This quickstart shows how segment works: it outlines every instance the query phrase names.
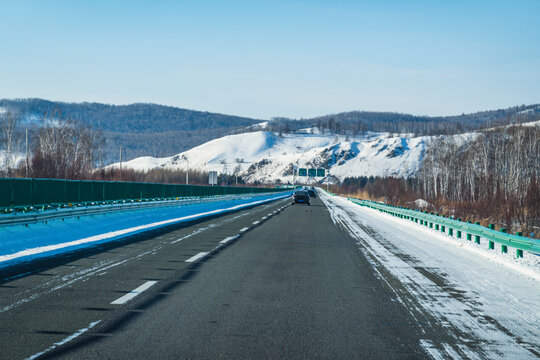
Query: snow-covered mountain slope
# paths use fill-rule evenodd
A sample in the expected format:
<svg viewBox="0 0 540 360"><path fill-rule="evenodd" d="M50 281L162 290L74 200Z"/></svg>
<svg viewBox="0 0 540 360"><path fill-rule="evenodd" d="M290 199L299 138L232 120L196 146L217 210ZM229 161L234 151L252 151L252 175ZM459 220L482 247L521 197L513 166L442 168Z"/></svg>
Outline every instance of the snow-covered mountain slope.
<svg viewBox="0 0 540 360"><path fill-rule="evenodd" d="M426 143L430 141L431 137L413 137L409 135L395 135L376 133L355 137L305 133L279 135L272 132L259 131L221 137L171 157L162 158L142 157L123 163L122 167L145 171L154 168L187 169L213 170L224 173L232 174L236 172L249 182L259 181L265 183L280 181L285 183L294 181L294 167L321 167L329 170L331 175L341 179L350 176L411 176L417 171L421 162ZM108 167L119 167L118 162Z"/></svg>

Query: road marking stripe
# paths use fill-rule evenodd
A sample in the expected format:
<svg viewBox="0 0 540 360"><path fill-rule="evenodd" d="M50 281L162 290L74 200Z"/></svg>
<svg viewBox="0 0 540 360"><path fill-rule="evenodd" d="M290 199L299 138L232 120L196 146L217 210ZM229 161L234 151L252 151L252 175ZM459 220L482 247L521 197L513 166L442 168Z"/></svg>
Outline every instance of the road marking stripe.
<svg viewBox="0 0 540 360"><path fill-rule="evenodd" d="M240 228L240 232L244 232L250 229L248 228L250 227L245 227L241 229Z"/></svg>
<svg viewBox="0 0 540 360"><path fill-rule="evenodd" d="M255 225L259 224L260 221L255 221L251 224Z"/></svg>
<svg viewBox="0 0 540 360"><path fill-rule="evenodd" d="M267 218L267 216L265 216L260 219L262 220L266 220Z"/></svg>
<svg viewBox="0 0 540 360"><path fill-rule="evenodd" d="M84 333L93 327L101 322L101 320L99 320L88 324L90 325L86 328L81 329L71 335L60 341L53 344L53 345L46 349L27 358L25 359L27 360L31 360L35 359L59 346L63 345L76 338Z"/></svg>
<svg viewBox="0 0 540 360"><path fill-rule="evenodd" d="M196 255L186 260L185 262L194 262L204 257L210 253L208 252L201 252Z"/></svg>
<svg viewBox="0 0 540 360"><path fill-rule="evenodd" d="M220 241L220 244L226 244L226 243L239 237L238 233L237 235L225 238L224 240Z"/></svg>
<svg viewBox="0 0 540 360"><path fill-rule="evenodd" d="M148 281L132 291L112 302L111 303L111 304L118 305L124 304L130 300L146 290L158 282L156 281Z"/></svg>

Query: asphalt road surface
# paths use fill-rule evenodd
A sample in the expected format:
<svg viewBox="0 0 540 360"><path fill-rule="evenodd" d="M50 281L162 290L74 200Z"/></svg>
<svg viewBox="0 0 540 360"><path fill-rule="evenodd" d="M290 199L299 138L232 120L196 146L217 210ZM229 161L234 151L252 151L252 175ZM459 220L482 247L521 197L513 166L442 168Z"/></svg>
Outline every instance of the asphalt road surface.
<svg viewBox="0 0 540 360"><path fill-rule="evenodd" d="M0 359L44 358L65 359L326 359L420 359L429 357L419 344L422 336L418 322L396 298L390 287L380 280L355 240L333 222L325 205L317 198L311 206L291 205L289 200L283 200L198 223L149 239L128 242L122 246L97 251L77 259L58 259L45 270L5 280L0 284Z"/></svg>

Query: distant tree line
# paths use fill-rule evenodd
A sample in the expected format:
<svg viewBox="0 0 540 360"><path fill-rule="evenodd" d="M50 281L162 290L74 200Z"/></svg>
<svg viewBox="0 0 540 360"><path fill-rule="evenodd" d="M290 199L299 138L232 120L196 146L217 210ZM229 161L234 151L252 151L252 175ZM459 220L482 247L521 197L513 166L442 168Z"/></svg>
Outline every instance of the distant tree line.
<svg viewBox="0 0 540 360"><path fill-rule="evenodd" d="M154 104L113 105L94 103L74 103L56 102L39 99L22 99L14 100L0 99L0 107L20 116L25 122L20 126L29 127L38 125L43 117L55 114L59 120L67 119L81 127L101 131L106 142L102 148L103 161L107 164L118 161L119 147L124 148L124 159L132 159L139 156L154 156L158 157L171 156L211 140L228 134L237 129L244 128L261 121L255 119L179 108ZM33 119L38 121L28 121Z"/></svg>
<svg viewBox="0 0 540 360"><path fill-rule="evenodd" d="M40 118L41 124L32 129L31 134L32 141L29 147L28 164L24 160L15 166L14 151L16 144L20 146L22 134L15 131L21 120L18 114L7 111L0 114L1 143L4 150L3 156L4 162L0 171L0 176L9 177L55 178L83 180L125 181L180 184L184 184L186 180L186 174L185 170L163 169L154 169L147 171L140 171L116 168L112 169L96 168L102 154L104 139L102 133L82 125L67 118L62 118L60 114L55 112L47 114ZM208 185L208 171L189 170L188 184ZM236 167L233 175L220 175L217 182L222 185L245 185L245 181L237 175L240 167Z"/></svg>
<svg viewBox="0 0 540 360"><path fill-rule="evenodd" d="M488 111L471 114L463 114L459 116L436 117L416 116L407 114L380 112L350 112L324 116L311 119L302 119L298 120L286 118L274 118L269 123L266 129L278 133L294 133L301 129L312 128L322 133L348 135L356 136L370 132L383 132L422 135L449 135L475 131L503 125L516 124L533 121L540 120L540 106L536 105L515 107L502 110Z"/></svg>
<svg viewBox="0 0 540 360"><path fill-rule="evenodd" d="M141 156L165 157L174 155L216 138L230 134L261 130L256 126L252 126L262 121L256 119L184 109L154 104L113 105L94 103L74 103L56 102L39 99L22 99L14 100L0 99L0 108L19 114L23 121L20 127L31 128L45 116L52 113L58 115L59 119L67 119L81 127L101 131L105 142L101 149L103 165L118 161L120 146L126 160ZM505 109L442 117L417 116L399 113L355 111L322 116L309 119L293 119L278 117L269 120L266 129L280 134L296 132L301 129L310 128L323 133L355 136L370 132L409 133L420 135L432 135L453 134L487 128L502 124L512 124L540 119L540 105L524 105Z"/></svg>

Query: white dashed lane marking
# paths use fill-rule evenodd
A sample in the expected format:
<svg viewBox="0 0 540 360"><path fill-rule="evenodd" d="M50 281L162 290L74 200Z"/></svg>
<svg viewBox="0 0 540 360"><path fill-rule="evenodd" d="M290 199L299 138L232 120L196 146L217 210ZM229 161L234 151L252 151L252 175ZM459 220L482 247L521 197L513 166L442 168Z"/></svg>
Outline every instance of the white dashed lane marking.
<svg viewBox="0 0 540 360"><path fill-rule="evenodd" d="M201 252L196 255L186 260L185 262L192 263L190 262L194 262L204 257L210 253L208 252Z"/></svg>
<svg viewBox="0 0 540 360"><path fill-rule="evenodd" d="M132 291L116 300L112 302L111 303L111 304L118 305L126 303L155 284L158 281L148 281Z"/></svg>
<svg viewBox="0 0 540 360"><path fill-rule="evenodd" d="M237 235L225 238L224 240L220 241L220 244L226 244L226 243L239 237L238 233Z"/></svg>

